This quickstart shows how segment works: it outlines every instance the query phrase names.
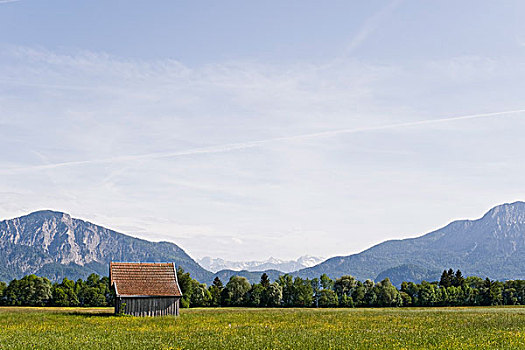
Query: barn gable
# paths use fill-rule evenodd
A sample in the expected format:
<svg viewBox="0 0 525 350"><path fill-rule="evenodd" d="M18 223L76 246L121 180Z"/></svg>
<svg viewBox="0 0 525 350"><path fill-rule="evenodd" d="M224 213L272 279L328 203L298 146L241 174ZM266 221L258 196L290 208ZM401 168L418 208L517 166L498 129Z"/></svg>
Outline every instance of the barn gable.
<svg viewBox="0 0 525 350"><path fill-rule="evenodd" d="M115 312L129 314L137 316L178 315L179 305L179 300L182 296L178 282L175 267L173 263L134 263L112 262L110 265L110 281L115 290L116 294Z"/></svg>

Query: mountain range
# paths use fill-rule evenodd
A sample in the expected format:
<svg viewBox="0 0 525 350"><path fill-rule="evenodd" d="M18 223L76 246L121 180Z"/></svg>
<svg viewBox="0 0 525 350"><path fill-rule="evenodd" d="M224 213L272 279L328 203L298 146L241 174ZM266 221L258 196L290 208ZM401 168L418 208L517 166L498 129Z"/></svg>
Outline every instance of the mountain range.
<svg viewBox="0 0 525 350"><path fill-rule="evenodd" d="M0 280L7 281L32 273L58 281L65 277L72 279L85 278L91 273L107 275L110 261L135 261L148 262L171 261L191 274L195 279L209 284L216 275L226 282L232 274L243 276L254 282L258 281L263 270L274 279L297 263L298 269L289 273L304 278L313 278L325 273L332 278L350 274L361 280L370 279L378 281L388 277L397 285L404 280L418 282L422 280L436 280L445 268L461 269L464 275L474 275L502 280L509 279L525 279L525 202L516 202L495 207L478 219L454 221L442 228L416 238L386 241L357 254L334 257L313 266L304 267L318 262L312 257L304 257L295 261L282 262L275 259L263 262L250 262L233 266L222 260L209 258L200 262L215 271L211 272L200 265L176 244L169 242L152 242L132 237L70 216L64 213L46 210L35 212L25 216L0 222Z"/></svg>
<svg viewBox="0 0 525 350"><path fill-rule="evenodd" d="M65 213L46 210L36 212L17 218L0 222L0 280L7 281L32 273L55 280L60 280L66 277L72 279L85 278L92 273L107 275L110 261L140 261L144 262L165 261L173 261L191 273L194 278L205 281L209 280L213 274L203 268L199 265L177 245L167 242L152 242L132 237L82 220L76 219Z"/></svg>
<svg viewBox="0 0 525 350"><path fill-rule="evenodd" d="M449 268L460 269L464 275L473 275L501 280L512 279L525 279L525 202L517 202L496 206L477 220L461 220L455 221L437 230L416 238L386 241L357 254L333 257L318 265L297 271L295 275L303 277L316 277L324 273L333 278L346 274L351 274L361 280L369 279L379 280L385 277L407 280L436 280L439 276L439 272Z"/></svg>
<svg viewBox="0 0 525 350"><path fill-rule="evenodd" d="M325 260L323 258L306 255L294 260L283 260L270 257L269 259L262 261L230 261L219 258L205 257L197 260L198 263L204 268L215 273L222 270L227 270L240 271L244 270L252 272L255 271L276 270L281 272L288 273L316 265Z"/></svg>
<svg viewBox="0 0 525 350"><path fill-rule="evenodd" d="M110 261L135 262L174 262L176 266L182 268L198 281L210 284L217 275L225 282L233 275L245 276L251 283L258 282L263 271L235 271L226 269L214 273L203 268L176 244L169 242L153 242L133 237L72 217L65 213L47 210L42 210L21 217L0 222L0 281L8 281L29 274L34 274L46 277L53 281L60 281L65 277L75 280L79 278L85 279L92 272L103 276L108 274ZM266 270L271 279L275 279L283 272L275 270Z"/></svg>

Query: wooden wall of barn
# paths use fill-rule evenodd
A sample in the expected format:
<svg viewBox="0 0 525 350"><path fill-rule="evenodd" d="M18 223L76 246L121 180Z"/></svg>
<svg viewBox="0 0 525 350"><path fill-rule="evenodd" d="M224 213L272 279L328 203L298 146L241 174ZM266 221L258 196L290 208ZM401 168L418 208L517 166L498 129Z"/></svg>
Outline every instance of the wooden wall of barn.
<svg viewBox="0 0 525 350"><path fill-rule="evenodd" d="M172 315L179 316L179 297L121 297L116 299L115 306L115 313L119 314L122 309L122 314L126 314L134 316L161 316Z"/></svg>

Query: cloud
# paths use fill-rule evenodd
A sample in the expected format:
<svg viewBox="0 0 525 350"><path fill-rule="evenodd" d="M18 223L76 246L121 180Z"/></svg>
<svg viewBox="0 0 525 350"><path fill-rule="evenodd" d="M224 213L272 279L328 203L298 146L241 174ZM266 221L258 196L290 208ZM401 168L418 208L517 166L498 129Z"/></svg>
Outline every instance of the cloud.
<svg viewBox="0 0 525 350"><path fill-rule="evenodd" d="M168 59L144 60L122 58L102 53L69 50L60 52L28 47L0 48L0 193L11 193L0 207L0 217L13 217L35 209L53 208L144 238L173 240L193 254L243 258L266 257L269 250L282 257L314 253L326 256L348 253L395 235L417 234L445 223L453 214L477 215L489 206L516 196L516 188L522 188L523 166L518 161L523 144L522 92L525 76L524 64L508 58L459 58L395 64L371 64L355 59L341 60L330 65L304 62L280 64L238 61L192 66ZM244 242L239 250L231 251L231 241L220 237L238 237ZM211 245L202 245L204 234L210 238ZM497 111L483 114L471 111Z"/></svg>
<svg viewBox="0 0 525 350"><path fill-rule="evenodd" d="M358 48L382 25L383 25L386 19L402 2L401 0L393 0L383 7L377 12L365 21L365 22L359 29L356 34L351 40L347 46L345 50L345 54L348 55L350 54Z"/></svg>
<svg viewBox="0 0 525 350"><path fill-rule="evenodd" d="M444 123L466 120L480 119L509 116L525 113L525 109L516 110L474 114L461 116L455 116L435 119L383 125L379 126L350 129L344 129L290 136L247 142L229 144L170 152L159 152L147 154L121 156L102 159L65 162L0 170L0 174L13 174L21 172L52 169L64 167L79 166L95 164L123 162L130 162L148 159L154 159L171 158L207 154L222 153L251 148L260 147L270 144L291 141L297 141L315 138L321 138L335 136L345 134L349 134L369 132L427 126Z"/></svg>

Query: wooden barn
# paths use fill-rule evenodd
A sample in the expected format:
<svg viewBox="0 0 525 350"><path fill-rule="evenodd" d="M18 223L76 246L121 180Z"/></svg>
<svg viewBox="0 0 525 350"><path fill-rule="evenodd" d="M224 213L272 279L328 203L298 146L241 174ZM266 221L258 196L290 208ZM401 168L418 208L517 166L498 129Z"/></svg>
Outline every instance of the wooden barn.
<svg viewBox="0 0 525 350"><path fill-rule="evenodd" d="M182 295L178 284L176 271L173 263L134 263L112 262L110 265L110 282L116 293L115 304L115 313L121 313L136 316L150 316L179 315L179 306Z"/></svg>

